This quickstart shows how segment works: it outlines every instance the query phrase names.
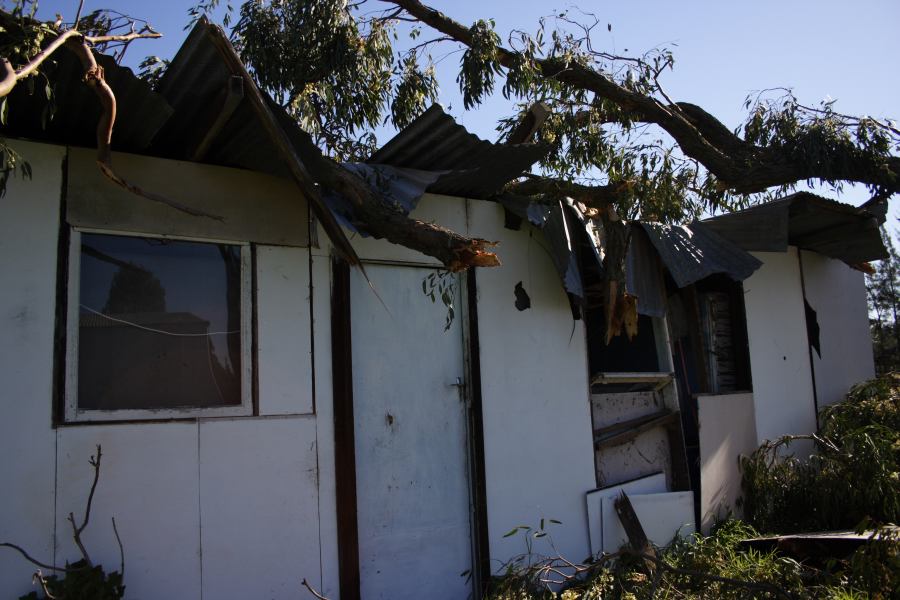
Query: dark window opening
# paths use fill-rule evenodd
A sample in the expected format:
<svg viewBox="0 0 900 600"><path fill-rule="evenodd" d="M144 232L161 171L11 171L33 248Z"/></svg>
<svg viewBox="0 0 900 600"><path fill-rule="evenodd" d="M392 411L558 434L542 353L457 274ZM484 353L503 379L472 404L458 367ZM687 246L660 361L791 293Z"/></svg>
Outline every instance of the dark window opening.
<svg viewBox="0 0 900 600"><path fill-rule="evenodd" d="M77 363L77 406L79 410L167 409L185 407L199 408L241 405L242 399L242 324L241 246L233 245L82 233L80 251Z"/></svg>
<svg viewBox="0 0 900 600"><path fill-rule="evenodd" d="M637 335L631 340L624 334L616 336L607 344L604 312L602 308L592 308L588 313L587 323L589 327L588 344L590 370L592 375L603 372L659 372L660 368L654 324L654 320L650 317L639 314Z"/></svg>

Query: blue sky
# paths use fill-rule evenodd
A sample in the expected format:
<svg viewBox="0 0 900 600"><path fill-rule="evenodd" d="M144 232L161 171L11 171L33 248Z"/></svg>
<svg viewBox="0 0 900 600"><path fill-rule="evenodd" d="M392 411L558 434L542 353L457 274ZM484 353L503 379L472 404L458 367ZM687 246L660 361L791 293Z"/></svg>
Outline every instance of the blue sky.
<svg viewBox="0 0 900 600"><path fill-rule="evenodd" d="M670 97L700 105L733 128L742 121L742 102L749 93L767 88L791 87L802 102L812 106L827 97L835 99L838 112L900 118L900 79L897 75L900 52L900 3L895 0L779 0L759 0L750 2L683 0L679 2L652 0L563 2L435 0L429 4L465 24L480 18L493 18L503 40L513 28L534 32L538 18L557 10L581 9L595 13L604 25L595 39L596 45L610 52L636 54L656 46L671 46L676 58L675 69L662 79ZM84 11L110 7L148 20L166 37L136 44L128 52L132 66L149 53L171 58L186 34L187 10L195 2L187 1L86 0ZM509 113L509 104L499 98L474 111L464 112L454 79L459 53L447 57L438 68L442 86L440 102L465 126L483 138L494 139L496 118ZM77 0L40 2L40 16L51 19L56 12L71 20L78 5ZM846 188L840 199L857 205L867 198L864 189ZM895 228L900 211L892 206L891 228ZM370 0L373 6L389 6Z"/></svg>

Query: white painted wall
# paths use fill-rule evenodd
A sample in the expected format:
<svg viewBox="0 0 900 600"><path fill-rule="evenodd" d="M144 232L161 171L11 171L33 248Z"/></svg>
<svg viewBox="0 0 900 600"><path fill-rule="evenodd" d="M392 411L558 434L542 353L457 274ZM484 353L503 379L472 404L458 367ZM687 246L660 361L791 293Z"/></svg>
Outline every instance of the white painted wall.
<svg viewBox="0 0 900 600"><path fill-rule="evenodd" d="M305 576L314 586L336 589L333 475L326 486L319 486L319 459L333 473L333 444L320 454L316 439L321 434L331 439L331 412L322 423L313 415L311 339L324 348L317 373L330 412L329 329L314 334L310 320L310 254L307 248L259 247L257 279L260 354L267 364L259 371L260 417L52 427L52 383L60 197L64 148L17 142L16 147L32 163L35 181L11 180L7 195L0 200L0 356L0 476L0 541L17 542L42 561L62 563L79 558L70 536L67 512L82 513L93 473L87 461L101 443L104 455L91 521L83 536L93 559L110 570L119 569L119 553L109 518L115 515L125 550L126 584L129 598L239 598L307 598L299 582ZM14 597L31 591L32 566L11 551L0 548L0 589ZM322 286L316 309L324 312L318 323L328 325L328 262L319 258L313 286ZM324 581L320 550L335 577ZM319 501L330 502L319 522ZM327 542L319 545L320 525Z"/></svg>
<svg viewBox="0 0 900 600"><path fill-rule="evenodd" d="M305 578L318 589L321 584L317 490L318 481L315 421L312 417L295 416L277 418L200 420L199 471L202 562L202 586L204 598L282 598L298 599L310 597L299 583Z"/></svg>
<svg viewBox="0 0 900 600"><path fill-rule="evenodd" d="M312 357L312 336L310 316L310 295L309 252L308 248L258 246L256 258L257 288L257 362L259 374L259 411L261 415L313 414Z"/></svg>
<svg viewBox="0 0 900 600"><path fill-rule="evenodd" d="M716 520L730 515L740 518L743 514L738 499L742 496L741 479L738 463L740 455L750 455L758 446L754 414L754 397L752 393L737 393L733 394L709 395L698 395L701 492L700 507L702 533L708 534Z"/></svg>
<svg viewBox="0 0 900 600"><path fill-rule="evenodd" d="M802 434L814 432L816 424L805 317L797 251L796 247L789 247L786 253L759 252L753 254L763 262L763 266L744 282L745 302L758 442L788 434Z"/></svg>
<svg viewBox="0 0 900 600"><path fill-rule="evenodd" d="M326 597L335 600L340 597L339 580L339 565L337 541L336 486L334 454L334 418L332 397L331 322L331 257L326 239L320 248L311 248L311 292L313 307L313 339L315 355L314 376L317 401L315 419L318 455L319 482L318 491L321 570L321 587L317 589Z"/></svg>
<svg viewBox="0 0 900 600"><path fill-rule="evenodd" d="M493 202L469 201L469 235L500 241L496 249L503 266L478 270L477 281L489 534L491 559L504 561L525 550L522 536L502 537L517 525L539 526L540 518L560 520L562 525L549 526L557 551L576 562L590 554L584 493L595 487L592 433L584 323L573 320L566 296L545 247L543 235L525 224L520 232L503 228L503 208ZM532 307L522 312L514 307L514 287L520 280L531 299ZM550 553L550 549L538 544L535 551Z"/></svg>
<svg viewBox="0 0 900 600"><path fill-rule="evenodd" d="M864 276L862 272L852 269L841 261L808 251L802 251L802 260L807 299L811 307L816 310L820 331L821 358L813 351L813 357L819 408L841 401L853 384L875 377L872 341L869 328Z"/></svg>
<svg viewBox="0 0 900 600"><path fill-rule="evenodd" d="M29 182L17 177L9 179L6 195L0 199L0 355L0 487L0 541L17 543L38 559L50 563L53 559L55 436L51 426L54 327L58 218L64 149L17 141L14 146L31 164L35 178ZM16 597L31 590L32 565L7 548L0 550L0 588L7 597Z"/></svg>
<svg viewBox="0 0 900 600"><path fill-rule="evenodd" d="M500 242L496 249L503 266L478 270L477 282L490 552L494 566L525 550L522 536L502 537L513 527L524 524L538 527L541 518L560 520L563 525L550 525L555 547L565 556L579 561L590 554L584 493L595 487L594 465L584 322L573 321L567 299L547 251L542 234L526 225L519 232L504 228L503 209L496 203L425 194L412 216L418 219L435 222L465 234ZM434 265L435 259L385 242L356 236L350 241L363 259ZM522 313L515 308L514 286L521 280L533 306ZM550 548L536 545L537 552L550 552ZM317 370L322 355L317 349ZM379 302L373 294L370 302Z"/></svg>
<svg viewBox="0 0 900 600"><path fill-rule="evenodd" d="M57 560L61 563L79 558L66 517L70 511L81 518L94 472L88 462L98 443L102 445L103 454L100 478L94 500L90 523L82 536L93 561L110 571L119 569L119 553L110 519L115 517L125 552L125 582L128 598L199 598L201 579L197 423L182 423L78 426L58 428L58 462L56 524Z"/></svg>
<svg viewBox="0 0 900 600"><path fill-rule="evenodd" d="M331 598L338 598L338 578L331 399L330 328L330 264L327 243L315 250L259 246L257 271L260 357L270 357L258 372L261 417L52 427L52 382L58 236L63 148L23 143L19 147L31 162L36 176L34 182L11 181L8 195L0 200L0 319L5 334L0 342L0 452L9 459L0 462L0 481L10 493L0 494L0 540L18 542L44 561L76 560L64 516L82 511L92 473L86 461L100 442L104 449L103 469L86 538L93 557L110 569L118 568L118 550L108 518L115 514L125 548L128 594L130 598L305 597L299 583L304 576ZM552 531L558 552L580 561L589 551L584 493L594 487L592 438L583 323L574 321L539 232L504 230L502 209L496 204L428 195L414 216L499 242L503 267L479 271L478 285L491 554L502 561L523 550L522 538L502 538L513 526L551 518L564 522ZM30 591L31 566L9 550L0 550L0 589L15 595ZM385 242L356 238L352 240L365 258L434 265L434 260ZM521 313L514 308L513 287L520 280L532 299L532 308ZM316 314L310 323L309 302Z"/></svg>

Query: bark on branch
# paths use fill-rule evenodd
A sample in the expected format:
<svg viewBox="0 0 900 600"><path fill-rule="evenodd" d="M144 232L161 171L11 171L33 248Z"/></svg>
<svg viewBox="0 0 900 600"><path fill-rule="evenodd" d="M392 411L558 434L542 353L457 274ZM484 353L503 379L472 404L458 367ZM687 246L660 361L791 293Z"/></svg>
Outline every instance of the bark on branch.
<svg viewBox="0 0 900 600"><path fill-rule="evenodd" d="M589 208L600 210L605 210L607 206L614 205L629 197L633 183L629 181L618 181L603 185L585 185L570 181L543 177L528 177L523 180L510 183L504 190L513 194L526 196L547 195L556 197L567 196Z"/></svg>

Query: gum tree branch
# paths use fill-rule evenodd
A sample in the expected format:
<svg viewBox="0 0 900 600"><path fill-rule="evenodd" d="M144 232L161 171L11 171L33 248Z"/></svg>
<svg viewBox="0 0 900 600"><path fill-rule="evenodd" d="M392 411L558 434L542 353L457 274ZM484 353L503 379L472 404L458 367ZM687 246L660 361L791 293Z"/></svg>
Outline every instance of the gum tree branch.
<svg viewBox="0 0 900 600"><path fill-rule="evenodd" d="M855 182L887 189L893 193L900 190L900 157L887 157L881 164L852 147L834 149L827 160L811 161L779 146L757 146L735 135L717 119L698 107L685 103L664 103L649 95L627 89L599 71L585 65L555 57L534 60L542 77L555 80L578 89L588 91L614 104L637 120L658 125L677 143L683 153L703 165L718 181L718 188L741 194L761 192L775 186L787 185L808 179ZM472 30L418 0L384 0L403 9L422 23L471 48L474 43ZM498 63L507 68L514 66L518 53L497 45L495 50Z"/></svg>

